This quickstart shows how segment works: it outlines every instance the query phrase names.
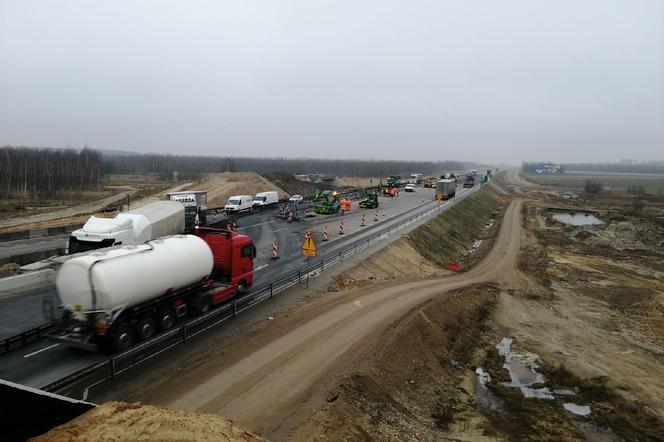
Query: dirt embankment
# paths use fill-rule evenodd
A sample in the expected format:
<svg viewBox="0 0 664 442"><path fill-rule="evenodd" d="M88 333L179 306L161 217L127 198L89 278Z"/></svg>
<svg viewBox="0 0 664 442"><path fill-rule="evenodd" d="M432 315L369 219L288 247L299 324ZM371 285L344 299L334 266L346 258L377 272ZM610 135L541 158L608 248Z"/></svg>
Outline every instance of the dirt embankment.
<svg viewBox="0 0 664 442"><path fill-rule="evenodd" d="M336 388L328 392L326 405L291 436L291 440L420 440L454 440L462 434L479 441L483 436L480 424L486 422L473 406L471 397L462 385L466 373L478 362L474 350L480 344L487 329L487 320L497 301L498 289L490 285L479 285L440 295L429 302L408 312L381 336L378 344L365 357L366 369L344 376ZM465 427L465 432L459 432L457 427Z"/></svg>
<svg viewBox="0 0 664 442"><path fill-rule="evenodd" d="M315 194L316 190L334 190L336 187L322 183L313 183L296 179L292 174L275 172L276 173L271 173L263 174L263 177L270 182L283 189L290 195L300 195L307 196Z"/></svg>
<svg viewBox="0 0 664 442"><path fill-rule="evenodd" d="M280 199L287 199L290 195L284 190L260 175L253 172L223 172L225 173L210 174L195 186L191 190L204 190L208 192L208 207L212 208L225 206L229 197L236 195L249 195L253 197L256 193L267 191L277 191Z"/></svg>
<svg viewBox="0 0 664 442"><path fill-rule="evenodd" d="M435 218L396 241L358 265L337 277L335 287L345 287L365 285L373 280L391 280L433 277L452 274L446 268L449 262L461 263L461 269L469 269L491 249L499 229L503 211L508 201L485 188L442 213Z"/></svg>
<svg viewBox="0 0 664 442"><path fill-rule="evenodd" d="M236 442L265 441L223 417L210 414L171 410L165 408L138 403L108 402L87 412L66 424L57 427L42 435L30 440L37 442L111 441L116 442L151 441L229 441Z"/></svg>

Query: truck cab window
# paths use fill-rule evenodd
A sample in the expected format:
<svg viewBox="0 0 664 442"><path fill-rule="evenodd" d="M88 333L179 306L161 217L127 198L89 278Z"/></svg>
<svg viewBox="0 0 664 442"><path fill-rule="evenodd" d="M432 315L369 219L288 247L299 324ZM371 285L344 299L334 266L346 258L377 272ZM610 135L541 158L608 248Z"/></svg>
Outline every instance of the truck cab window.
<svg viewBox="0 0 664 442"><path fill-rule="evenodd" d="M254 248L252 245L248 245L241 248L241 256L244 257L251 257L253 258L255 254L254 252Z"/></svg>

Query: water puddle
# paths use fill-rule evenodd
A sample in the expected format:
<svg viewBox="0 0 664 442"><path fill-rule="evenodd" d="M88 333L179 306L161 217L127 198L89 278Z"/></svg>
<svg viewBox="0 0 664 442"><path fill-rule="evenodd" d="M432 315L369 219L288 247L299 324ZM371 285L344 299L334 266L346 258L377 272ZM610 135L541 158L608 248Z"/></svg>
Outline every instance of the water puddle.
<svg viewBox="0 0 664 442"><path fill-rule="evenodd" d="M590 414L591 410L590 411L590 406L584 405L580 405L572 403L564 403L563 406L566 410L574 414L581 416L586 416Z"/></svg>
<svg viewBox="0 0 664 442"><path fill-rule="evenodd" d="M561 388L552 390L546 387L537 387L546 381L543 374L537 371L539 359L538 355L526 352L519 353L512 350L513 338L505 337L495 346L498 352L504 359L503 367L510 374L510 382L501 382L503 386L520 389L524 397L548 400L557 400L565 410L578 417L570 419L571 424L584 435L585 440L593 442L615 442L621 440L610 430L596 426L586 419L592 412L591 405L578 404L573 402L566 402L578 393L570 388ZM479 366L476 370L474 399L476 404L481 407L496 410L505 408L505 402L491 391L488 386L492 381L491 375Z"/></svg>
<svg viewBox="0 0 664 442"><path fill-rule="evenodd" d="M555 209L549 209L552 215L553 219L566 224L575 226L604 224L605 223L592 212L586 211L575 211Z"/></svg>
<svg viewBox="0 0 664 442"><path fill-rule="evenodd" d="M475 372L476 372L474 398L476 404L483 408L493 409L495 410L503 408L504 404L503 401L487 388L486 384L491 382L491 376L480 367L478 367Z"/></svg>
<svg viewBox="0 0 664 442"><path fill-rule="evenodd" d="M535 370L540 366L535 362L538 358L537 355L529 353L521 354L511 351L512 338L504 338L496 347L500 355L505 358L504 368L510 373L511 382L503 382L502 385L509 387L519 388L526 399L527 398L552 399L556 398L548 387L534 388L532 386L538 384L543 384L545 381L544 376Z"/></svg>

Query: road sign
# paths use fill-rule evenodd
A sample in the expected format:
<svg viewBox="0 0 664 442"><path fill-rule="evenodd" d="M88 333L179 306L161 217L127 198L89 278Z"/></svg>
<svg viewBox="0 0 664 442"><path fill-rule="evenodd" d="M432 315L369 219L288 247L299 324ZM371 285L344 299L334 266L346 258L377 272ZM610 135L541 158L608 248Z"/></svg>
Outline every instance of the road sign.
<svg viewBox="0 0 664 442"><path fill-rule="evenodd" d="M313 240L310 236L307 236L304 241L301 248L303 256L314 257L316 256L316 248L315 244Z"/></svg>

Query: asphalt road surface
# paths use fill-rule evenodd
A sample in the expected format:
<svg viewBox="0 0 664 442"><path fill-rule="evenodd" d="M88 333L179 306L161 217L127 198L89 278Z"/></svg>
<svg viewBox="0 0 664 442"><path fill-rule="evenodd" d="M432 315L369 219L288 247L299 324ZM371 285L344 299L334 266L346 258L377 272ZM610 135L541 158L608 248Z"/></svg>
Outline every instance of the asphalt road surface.
<svg viewBox="0 0 664 442"><path fill-rule="evenodd" d="M377 220L375 210L359 209L355 201L351 213L320 216L305 219L299 222L287 223L277 217L277 209L253 214L240 219L239 231L251 237L257 249L255 264L254 286L259 286L293 272L302 267L306 260L301 254L300 249L306 230L311 230L320 255L328 253L344 247L359 237L405 219L418 208L433 205L434 189L419 188L413 193L402 192L398 198L381 197ZM25 347L0 356L0 378L39 388L78 370L94 362L104 360L106 355L70 348L44 340L40 340ZM58 304L56 292L51 289L42 293L34 293L0 303L0 322L3 333L16 334L39 325L50 319L44 312L43 304ZM272 242L278 240L280 260L271 260ZM322 228L328 226L329 242L322 242ZM471 190L458 187L457 192L458 197ZM345 235L339 234L339 224L343 219ZM361 226L363 214L366 226Z"/></svg>

